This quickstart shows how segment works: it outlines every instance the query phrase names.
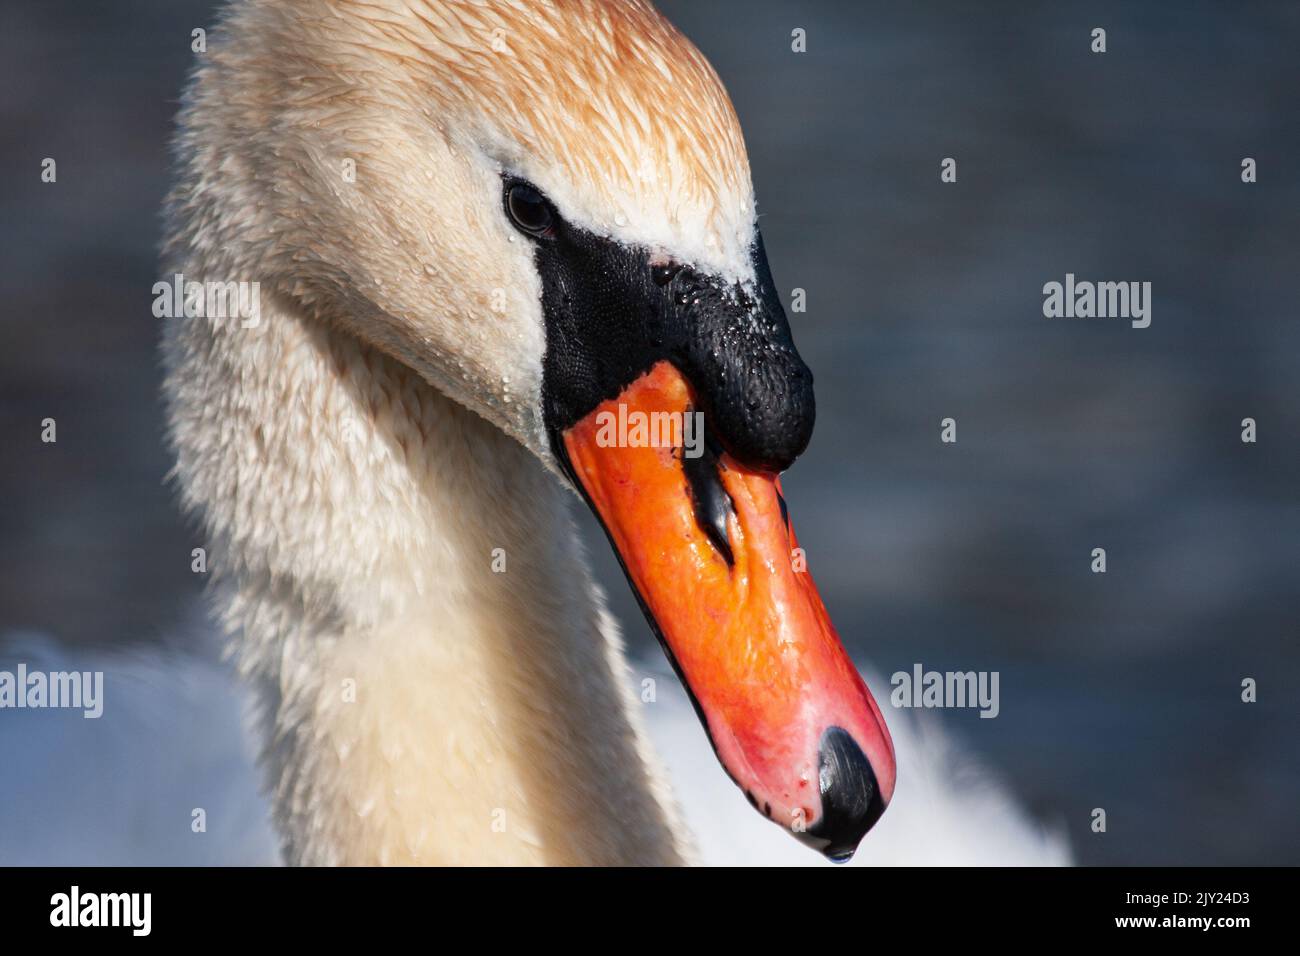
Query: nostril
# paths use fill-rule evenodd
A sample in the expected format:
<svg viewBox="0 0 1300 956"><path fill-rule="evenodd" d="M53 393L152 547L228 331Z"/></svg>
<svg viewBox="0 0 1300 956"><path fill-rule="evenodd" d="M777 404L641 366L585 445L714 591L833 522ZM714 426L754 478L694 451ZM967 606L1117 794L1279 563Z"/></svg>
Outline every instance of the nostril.
<svg viewBox="0 0 1300 956"><path fill-rule="evenodd" d="M817 823L800 836L834 862L845 862L852 857L860 841L882 815L885 807L874 772L864 753L848 732L839 727L830 727L823 734L819 744L819 780L822 802L822 814Z"/></svg>
<svg viewBox="0 0 1300 956"><path fill-rule="evenodd" d="M719 451L707 430L698 453L694 458L683 451L682 464L693 503L697 523L729 566L734 565L734 557L729 540L727 518L734 513L734 503L722 483L719 470L722 466L718 458Z"/></svg>

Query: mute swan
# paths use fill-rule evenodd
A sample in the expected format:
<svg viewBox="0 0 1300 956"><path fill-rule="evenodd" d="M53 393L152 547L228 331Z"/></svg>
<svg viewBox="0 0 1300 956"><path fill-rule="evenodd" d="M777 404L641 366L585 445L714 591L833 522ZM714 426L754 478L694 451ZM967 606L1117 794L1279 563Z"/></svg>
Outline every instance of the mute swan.
<svg viewBox="0 0 1300 956"><path fill-rule="evenodd" d="M180 111L176 184L167 205L166 271L204 282L259 282L259 319L173 317L164 323L165 393L183 503L202 519L222 622L233 636L239 673L256 692L274 815L288 862L306 864L679 864L694 853L642 726L615 625L606 615L565 509L575 489L597 513L726 770L758 811L835 860L850 856L895 789L894 752L880 712L836 637L809 576L790 561L796 544L776 477L806 446L813 422L811 378L795 351L763 254L743 140L727 94L701 54L646 2L509 3L235 0L212 38ZM709 435L705 455L601 439L601 414L704 414Z"/></svg>

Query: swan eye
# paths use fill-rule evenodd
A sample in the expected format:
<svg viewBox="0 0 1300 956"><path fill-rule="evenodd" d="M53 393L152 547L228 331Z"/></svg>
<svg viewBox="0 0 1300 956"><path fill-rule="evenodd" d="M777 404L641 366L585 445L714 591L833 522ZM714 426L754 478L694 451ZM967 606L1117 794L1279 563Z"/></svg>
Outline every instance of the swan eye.
<svg viewBox="0 0 1300 956"><path fill-rule="evenodd" d="M554 216L550 204L537 189L524 183L513 183L506 188L506 210L513 224L521 231L531 236L540 237L549 235L553 232Z"/></svg>

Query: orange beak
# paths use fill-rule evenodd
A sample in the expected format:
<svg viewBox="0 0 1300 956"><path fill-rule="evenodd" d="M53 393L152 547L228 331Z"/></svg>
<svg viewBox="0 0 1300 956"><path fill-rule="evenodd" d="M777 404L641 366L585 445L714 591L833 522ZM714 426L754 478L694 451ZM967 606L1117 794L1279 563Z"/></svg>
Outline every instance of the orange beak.
<svg viewBox="0 0 1300 956"><path fill-rule="evenodd" d="M691 385L671 364L662 360L614 399L605 402L561 435L571 472L609 536L658 636L690 694L722 765L758 810L834 860L847 860L891 799L895 784L894 750L883 717L835 632L791 528L777 475L751 470L706 442Z"/></svg>

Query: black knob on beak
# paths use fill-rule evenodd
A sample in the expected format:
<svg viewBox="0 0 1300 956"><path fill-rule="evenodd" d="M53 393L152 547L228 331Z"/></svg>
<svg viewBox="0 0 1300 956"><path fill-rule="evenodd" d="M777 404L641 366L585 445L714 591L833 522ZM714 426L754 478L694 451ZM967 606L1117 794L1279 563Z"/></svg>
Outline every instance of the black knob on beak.
<svg viewBox="0 0 1300 956"><path fill-rule="evenodd" d="M687 330L673 356L693 386L711 429L731 456L748 467L777 472L785 470L808 445L816 418L812 374L796 350L759 235L752 250L756 281L750 288L725 284L713 277L704 277L685 267L671 280L670 325Z"/></svg>

